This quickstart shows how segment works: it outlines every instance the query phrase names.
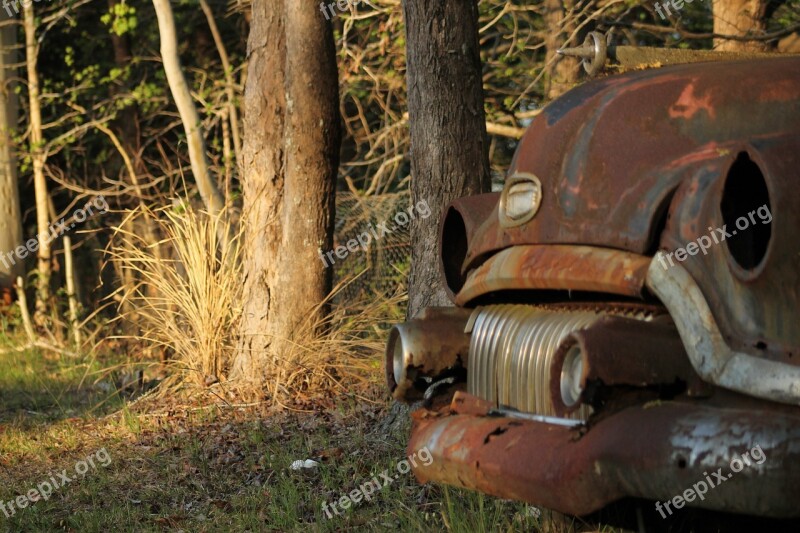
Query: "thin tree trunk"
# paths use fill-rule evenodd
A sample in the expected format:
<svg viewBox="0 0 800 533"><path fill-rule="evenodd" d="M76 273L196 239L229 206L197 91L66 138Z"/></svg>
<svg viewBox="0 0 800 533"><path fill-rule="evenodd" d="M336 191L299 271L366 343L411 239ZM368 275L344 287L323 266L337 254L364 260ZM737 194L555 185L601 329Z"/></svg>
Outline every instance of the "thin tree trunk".
<svg viewBox="0 0 800 533"><path fill-rule="evenodd" d="M568 21L566 18L574 4L573 0L545 0L544 5L545 12L544 17L548 30L546 40L546 54L545 63L547 71L545 94L548 99L554 99L574 87L578 80L579 64L574 58L557 55L556 51L565 46L566 40L574 31L576 27L576 21L573 15Z"/></svg>
<svg viewBox="0 0 800 533"><path fill-rule="evenodd" d="M132 161L137 172L145 172L144 163L139 155L141 142L140 135L138 105L132 101L119 111L111 126ZM130 66L132 58L130 34L117 35L114 31L109 34L114 54L114 63L116 67L122 70ZM115 97L121 94L125 95L131 91L127 78L124 78L121 84L113 83L108 85L110 97ZM118 158L108 158L108 165L114 164L109 170L110 175L116 175L120 169ZM122 0L108 0L109 9L113 10L116 5L120 4Z"/></svg>
<svg viewBox="0 0 800 533"><path fill-rule="evenodd" d="M713 30L715 34L741 36L756 36L763 35L766 31L766 16L767 2L763 0L713 0L712 4L713 14ZM714 49L721 51L767 51L768 47L765 41L740 41L721 38L714 38Z"/></svg>
<svg viewBox="0 0 800 533"><path fill-rule="evenodd" d="M223 146L224 170L224 180L222 190L224 198L225 204L229 206L230 200L233 164L235 163L232 149L230 125L228 116L229 112L223 111L221 118Z"/></svg>
<svg viewBox="0 0 800 533"><path fill-rule="evenodd" d="M13 18L9 17L4 10L0 10L0 84L0 254L4 255L0 262L0 287L5 291L11 291L17 277L25 274L22 261L15 258L14 263L5 254L20 245L23 239L21 223L21 215L17 179L17 159L12 137L17 128L17 123L19 114L18 97L15 86L17 55L17 28Z"/></svg>
<svg viewBox="0 0 800 533"><path fill-rule="evenodd" d="M74 267L73 266L73 254L71 241L71 237L67 235L63 237L65 260L65 269L66 287L68 302L70 327L76 347L80 348L82 341L79 324L78 309L78 299L76 291Z"/></svg>
<svg viewBox="0 0 800 533"><path fill-rule="evenodd" d="M65 338L63 325L59 318L59 311L57 303L53 297L49 308L51 320L47 324L50 334L60 343ZM52 196L48 195L47 200L47 204L49 220L53 221L57 220L57 212L53 201ZM53 239L50 243L51 251L51 255L53 258L53 264L57 264L56 255L57 257L57 250L54 244L57 238L53 233ZM55 284L54 276L51 277L51 283ZM67 334L68 337L68 329Z"/></svg>
<svg viewBox="0 0 800 533"><path fill-rule="evenodd" d="M459 197L489 191L490 179L478 35L478 15L476 1L470 0L403 0L407 37L407 79L411 145L412 199L415 204L424 200L431 208L433 215L425 219L418 217L411 222L412 262L409 283L409 317L428 306L449 304L438 269L438 224L444 205Z"/></svg>
<svg viewBox="0 0 800 533"><path fill-rule="evenodd" d="M48 213L48 193L46 180L44 174L44 163L42 123L40 101L39 81L37 68L38 46L36 39L36 28L33 2L23 3L24 17L24 27L26 43L26 59L30 115L30 151L32 155L37 219L37 231L39 238L37 261L37 291L35 305L34 321L38 324L43 324L50 299L51 257L51 242L46 236L49 230L50 220Z"/></svg>
<svg viewBox="0 0 800 533"><path fill-rule="evenodd" d="M216 183L213 179L206 154L201 120L193 101L189 87L182 70L179 56L177 36L173 12L169 0L152 0L157 15L161 46L161 52L168 83L185 129L191 166L200 194L209 213L213 216L220 215L224 206L224 200Z"/></svg>
<svg viewBox="0 0 800 533"><path fill-rule="evenodd" d="M205 15L222 63L226 82L227 105L235 156L238 169L241 170L241 148L240 129L235 94L235 84L233 78L233 70L222 38L215 20L213 12L206 0L200 0L200 5Z"/></svg>
<svg viewBox="0 0 800 533"><path fill-rule="evenodd" d="M244 380L258 381L266 376L280 380L282 361L289 363L290 340L307 324L315 324L324 317L325 310L320 305L330 290L332 270L324 268L318 254L331 248L334 217L334 192L341 136L338 109L338 76L332 30L312 0L254 0L253 5L253 23L248 45L249 69L245 94L245 135L243 151L243 174L245 255L244 304L239 347L234 366L234 376Z"/></svg>
<svg viewBox="0 0 800 533"><path fill-rule="evenodd" d="M33 344L36 340L36 336L33 327L29 312L27 299L25 291L24 279L21 276L16 279L16 288L18 297L18 301L24 329L29 340Z"/></svg>

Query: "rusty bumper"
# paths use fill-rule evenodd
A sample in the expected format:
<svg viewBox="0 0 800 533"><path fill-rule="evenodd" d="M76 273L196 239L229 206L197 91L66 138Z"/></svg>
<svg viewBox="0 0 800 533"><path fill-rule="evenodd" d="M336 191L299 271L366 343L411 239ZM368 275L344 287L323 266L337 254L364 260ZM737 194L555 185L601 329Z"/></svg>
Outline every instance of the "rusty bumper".
<svg viewBox="0 0 800 533"><path fill-rule="evenodd" d="M800 411L758 409L724 409L686 402L661 402L625 409L590 426L570 427L504 417L487 416L488 403L458 392L447 412L416 411L409 451L427 447L434 459L429 466L418 465L413 469L420 482L434 481L522 501L578 516L588 514L627 496L667 502L701 481L719 479L712 473L721 472L725 479L688 505L715 510L781 518L800 516L795 490L800 483ZM735 474L731 469L731 461L759 445L766 456L761 464L751 464Z"/></svg>

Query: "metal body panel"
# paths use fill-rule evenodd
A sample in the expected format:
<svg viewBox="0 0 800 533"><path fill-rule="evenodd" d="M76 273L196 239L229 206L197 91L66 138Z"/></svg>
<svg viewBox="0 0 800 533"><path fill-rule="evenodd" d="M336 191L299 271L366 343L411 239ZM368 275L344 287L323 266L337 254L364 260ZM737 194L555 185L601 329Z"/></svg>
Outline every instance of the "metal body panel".
<svg viewBox="0 0 800 533"><path fill-rule="evenodd" d="M624 74L586 83L549 104L533 121L516 152L508 176L518 171L536 175L543 185L543 200L536 218L517 228L501 229L496 211L498 195L487 195L485 202L493 202L495 210L469 236L469 246L464 269L474 268L488 254L517 244L575 244L613 248L646 255L657 244L656 225L680 183L710 162L718 161L746 144L782 136L793 141L796 153L800 147L800 58L777 59L684 65ZM475 206L479 196L468 199ZM794 180L795 172L784 177Z"/></svg>
<svg viewBox="0 0 800 533"><path fill-rule="evenodd" d="M673 200L669 219L661 239L661 249L668 253L710 232L708 228L721 228L726 225L720 212L720 201L726 176L739 151L745 151L758 165L769 189L772 219L770 240L762 266L749 270L743 269L732 260L725 241L708 248L707 253L687 257L679 266L685 268L704 295L721 332L733 349L759 357L792 365L800 365L800 238L800 195L798 189L800 162L800 117L794 134L764 138L733 148L698 168L682 183ZM738 231L728 223L726 231L732 233ZM797 98L800 103L800 84Z"/></svg>

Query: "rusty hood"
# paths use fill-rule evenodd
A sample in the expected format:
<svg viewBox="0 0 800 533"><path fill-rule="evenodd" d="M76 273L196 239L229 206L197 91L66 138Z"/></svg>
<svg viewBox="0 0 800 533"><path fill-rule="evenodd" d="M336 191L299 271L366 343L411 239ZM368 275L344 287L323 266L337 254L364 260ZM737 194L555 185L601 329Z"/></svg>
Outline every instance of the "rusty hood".
<svg viewBox="0 0 800 533"><path fill-rule="evenodd" d="M787 136L800 143L800 58L790 57L761 60L692 64L635 72L586 83L551 103L533 122L520 143L509 171L509 177L519 172L532 173L542 182L543 198L539 213L529 222L517 228L504 229L498 224L497 193L467 199L473 212L477 203L491 203L495 210L478 209L486 219L475 222L462 268L469 269L488 254L516 244L579 244L604 246L642 254L655 251L659 227L673 194L692 171L711 161L720 161L749 143Z"/></svg>

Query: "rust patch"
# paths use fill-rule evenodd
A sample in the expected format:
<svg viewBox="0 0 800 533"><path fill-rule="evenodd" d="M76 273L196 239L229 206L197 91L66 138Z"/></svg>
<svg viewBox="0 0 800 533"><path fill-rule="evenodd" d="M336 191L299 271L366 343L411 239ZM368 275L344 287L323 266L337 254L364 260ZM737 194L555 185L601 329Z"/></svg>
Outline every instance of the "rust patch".
<svg viewBox="0 0 800 533"><path fill-rule="evenodd" d="M690 119L696 114L702 111L706 111L711 119L715 119L715 110L712 105L711 94L707 92L701 96L695 94L695 83L693 82L688 84L680 95L678 99L669 109L669 115L672 119L677 118Z"/></svg>

